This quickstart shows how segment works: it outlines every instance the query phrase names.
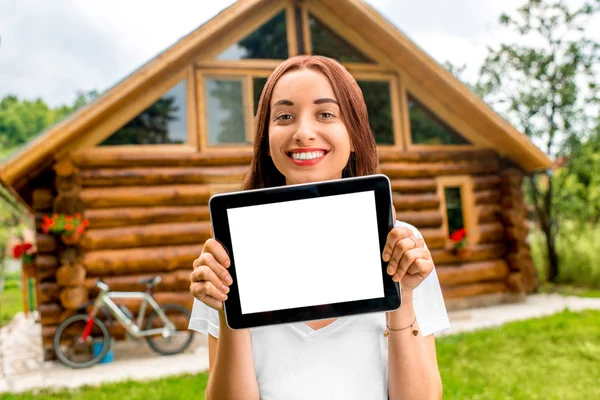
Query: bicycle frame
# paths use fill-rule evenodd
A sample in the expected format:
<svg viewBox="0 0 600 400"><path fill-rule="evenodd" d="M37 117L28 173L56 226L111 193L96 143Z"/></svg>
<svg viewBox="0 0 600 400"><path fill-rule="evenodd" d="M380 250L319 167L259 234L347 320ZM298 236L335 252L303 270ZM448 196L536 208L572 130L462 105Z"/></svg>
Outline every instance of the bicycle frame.
<svg viewBox="0 0 600 400"><path fill-rule="evenodd" d="M91 330L92 324L99 309L104 305L114 317L122 324L129 334L137 338L160 334L167 338L176 332L175 327L168 318L161 307L148 292L112 292L108 291L108 286L99 283L100 292L89 315L90 319L88 322L89 330ZM118 306L112 299L141 299L142 301L138 317L136 322L129 318ZM141 326L148 304L156 311L161 320L165 323L165 327L147 330L141 329ZM86 326L86 332L84 332L84 338L90 334Z"/></svg>

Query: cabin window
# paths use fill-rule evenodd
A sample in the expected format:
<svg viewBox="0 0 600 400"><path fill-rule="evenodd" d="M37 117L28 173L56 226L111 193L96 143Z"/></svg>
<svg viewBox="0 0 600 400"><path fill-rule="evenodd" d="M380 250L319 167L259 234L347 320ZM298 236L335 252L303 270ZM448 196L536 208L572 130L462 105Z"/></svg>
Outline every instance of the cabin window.
<svg viewBox="0 0 600 400"><path fill-rule="evenodd" d="M253 95L254 99L253 103L254 103L253 115L256 116L257 111L260 98L261 95L268 78L264 77L254 77L253 80Z"/></svg>
<svg viewBox="0 0 600 400"><path fill-rule="evenodd" d="M182 144L186 144L188 140L186 89L186 81L184 80L175 86L164 95L130 121L111 136L99 145L101 146L128 145Z"/></svg>
<svg viewBox="0 0 600 400"><path fill-rule="evenodd" d="M309 13L308 21L310 33L310 41L312 48L312 54L316 55L320 55L336 59L343 62L374 63L371 59L358 50L317 18Z"/></svg>
<svg viewBox="0 0 600 400"><path fill-rule="evenodd" d="M233 144L248 143L245 120L244 99L244 80L242 76L241 78L207 78L205 81L205 95L207 107L208 145L225 144Z"/></svg>
<svg viewBox="0 0 600 400"><path fill-rule="evenodd" d="M454 232L465 227L462 202L461 189L460 187L445 187L444 192L447 222L448 224L448 238Z"/></svg>
<svg viewBox="0 0 600 400"><path fill-rule="evenodd" d="M288 47L286 17L285 10L284 10L268 21L255 31L221 53L216 59L221 60L234 61L246 59L277 59L284 60L288 58Z"/></svg>
<svg viewBox="0 0 600 400"><path fill-rule="evenodd" d="M408 98L408 105L410 121L411 140L412 144L421 145L469 145L468 141L441 120L422 104L409 95Z"/></svg>
<svg viewBox="0 0 600 400"><path fill-rule="evenodd" d="M391 90L389 81L371 81L358 79L357 81L363 93L367 107L370 126L377 144L382 145L394 145L394 133Z"/></svg>

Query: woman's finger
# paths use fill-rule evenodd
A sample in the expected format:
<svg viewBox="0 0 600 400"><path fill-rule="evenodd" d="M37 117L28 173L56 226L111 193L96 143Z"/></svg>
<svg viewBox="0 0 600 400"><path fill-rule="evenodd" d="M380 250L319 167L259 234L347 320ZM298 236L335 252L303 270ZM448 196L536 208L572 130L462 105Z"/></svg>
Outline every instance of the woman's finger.
<svg viewBox="0 0 600 400"><path fill-rule="evenodd" d="M233 281L231 276L227 270L223 265L219 263L212 253L208 252L204 252L199 258L200 265L205 265L209 267L215 274L225 285L229 286Z"/></svg>
<svg viewBox="0 0 600 400"><path fill-rule="evenodd" d="M423 279L427 277L433 270L433 263L430 259L426 258L417 258L411 265L407 270L407 274L413 275L418 274L423 277Z"/></svg>
<svg viewBox="0 0 600 400"><path fill-rule="evenodd" d="M202 253L209 253L213 255L217 262L226 268L230 267L230 259L226 251L222 245L214 239L210 238L211 239L206 240Z"/></svg>
<svg viewBox="0 0 600 400"><path fill-rule="evenodd" d="M393 249L387 269L387 273L392 276L397 272L399 265L404 253L409 250L416 248L421 248L425 245L423 239L412 236L408 236L401 239L397 241Z"/></svg>
<svg viewBox="0 0 600 400"><path fill-rule="evenodd" d="M207 281L193 283L190 287L190 291L193 295L196 298L200 301L206 303L211 298L218 301L224 301L227 299L227 295L224 294L218 290L212 283Z"/></svg>
<svg viewBox="0 0 600 400"><path fill-rule="evenodd" d="M388 234L382 255L383 260L387 262L391 257L397 242L402 239L406 237L412 236L412 232L409 228L399 227L391 230Z"/></svg>
<svg viewBox="0 0 600 400"><path fill-rule="evenodd" d="M212 283L215 287L219 289L221 293L225 294L229 293L230 289L215 273L212 268L206 265L202 265L194 270L191 274L190 279L191 283L207 281Z"/></svg>
<svg viewBox="0 0 600 400"><path fill-rule="evenodd" d="M429 259L430 255L428 250L421 247L417 247L404 251L401 259L398 265L398 268L393 277L393 280L397 282L401 280L402 278L407 272L413 263L418 259Z"/></svg>

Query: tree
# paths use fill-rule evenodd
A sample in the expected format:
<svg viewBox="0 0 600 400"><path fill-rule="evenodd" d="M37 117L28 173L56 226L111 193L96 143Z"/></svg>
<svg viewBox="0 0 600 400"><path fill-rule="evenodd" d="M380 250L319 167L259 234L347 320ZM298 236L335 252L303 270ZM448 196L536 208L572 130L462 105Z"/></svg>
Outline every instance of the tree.
<svg viewBox="0 0 600 400"><path fill-rule="evenodd" d="M520 34L526 43L536 43L535 45L503 44L498 48L491 48L482 68L478 88L488 103L507 118L513 124L542 146L544 151L553 159L567 155L594 130L590 126L598 112L597 91L598 87L595 72L599 59L599 45L586 37L586 23L597 10L597 1L588 0L579 8L572 10L562 1L542 0L530 0L518 10L514 16L503 14L499 22ZM559 273L558 259L555 244L559 221L554 201L556 193L560 193L566 180L562 180L560 186L555 185L552 170L530 175L527 187L545 236L549 255L548 280L554 283Z"/></svg>

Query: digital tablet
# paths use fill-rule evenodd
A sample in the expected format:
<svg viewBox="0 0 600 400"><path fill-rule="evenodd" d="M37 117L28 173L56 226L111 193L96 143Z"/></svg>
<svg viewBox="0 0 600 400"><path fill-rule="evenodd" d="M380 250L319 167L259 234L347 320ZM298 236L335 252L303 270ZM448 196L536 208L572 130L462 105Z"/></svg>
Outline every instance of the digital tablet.
<svg viewBox="0 0 600 400"><path fill-rule="evenodd" d="M384 175L372 175L363 177L341 179L323 182L235 192L214 195L208 202L214 238L224 246L231 260L229 271L233 280L224 308L227 324L231 329L238 329L339 317L358 314L396 310L401 306L400 286L386 273L387 263L381 259L388 233L394 226L390 180Z"/></svg>

